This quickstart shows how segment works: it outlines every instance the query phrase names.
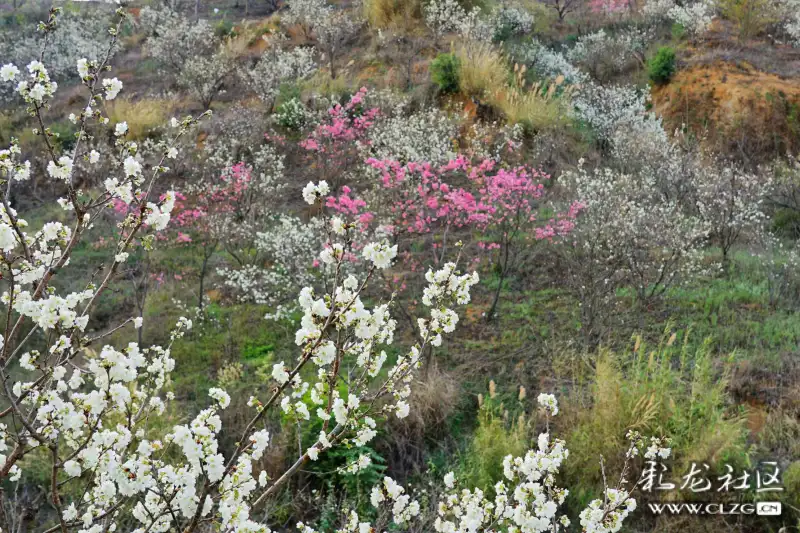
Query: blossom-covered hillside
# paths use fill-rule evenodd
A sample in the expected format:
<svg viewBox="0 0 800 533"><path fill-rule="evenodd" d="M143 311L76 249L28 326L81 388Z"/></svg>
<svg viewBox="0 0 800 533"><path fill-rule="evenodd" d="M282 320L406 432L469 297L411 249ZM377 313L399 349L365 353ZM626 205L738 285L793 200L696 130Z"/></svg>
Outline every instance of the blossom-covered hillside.
<svg viewBox="0 0 800 533"><path fill-rule="evenodd" d="M0 7L0 531L17 533L496 532L788 532L800 527L800 234L800 4L795 0L153 0L129 3L13 1Z"/></svg>

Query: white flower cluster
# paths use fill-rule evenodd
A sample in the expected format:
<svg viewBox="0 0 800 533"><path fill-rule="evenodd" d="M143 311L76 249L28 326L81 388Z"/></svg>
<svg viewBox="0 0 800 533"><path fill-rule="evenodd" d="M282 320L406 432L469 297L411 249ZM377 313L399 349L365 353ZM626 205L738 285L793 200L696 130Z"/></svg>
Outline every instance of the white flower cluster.
<svg viewBox="0 0 800 533"><path fill-rule="evenodd" d="M379 508L383 502L391 503L392 518L395 524L402 525L406 523L412 518L418 515L420 510L419 503L411 498L405 491L405 489L390 477L384 477L383 482L373 487L370 496L370 502L375 508Z"/></svg>
<svg viewBox="0 0 800 533"><path fill-rule="evenodd" d="M38 61L33 61L27 65L30 80L21 80L16 86L16 90L23 98L27 102L34 105L40 106L44 103L45 99L52 97L57 88L57 83L51 80L49 75L44 65ZM3 67L6 71L6 75L2 77L6 81L13 81L19 72L14 65L8 64Z"/></svg>
<svg viewBox="0 0 800 533"><path fill-rule="evenodd" d="M426 24L438 38L447 33L457 33L469 37L478 37L477 33L482 33L484 37L492 38L493 30L486 25L479 24L480 8L476 7L468 13L457 0L431 0L424 6L424 16ZM479 32L478 25L483 26Z"/></svg>
<svg viewBox="0 0 800 533"><path fill-rule="evenodd" d="M545 78L556 78L562 75L567 83L578 85L588 81L588 75L570 62L562 53L549 48L535 39L531 39L528 43L516 45L511 48L511 53L517 63L525 65L527 68Z"/></svg>
<svg viewBox="0 0 800 533"><path fill-rule="evenodd" d="M665 459L670 457L672 450L667 445L667 439L653 436L648 440L637 431L631 430L626 435L626 439L629 441L630 445L627 455L629 457L634 457L642 454L646 460Z"/></svg>
<svg viewBox="0 0 800 533"><path fill-rule="evenodd" d="M758 232L767 219L764 206L772 186L771 177L748 172L735 166L718 162L697 170L695 186L696 204L700 218L708 224L712 241L721 248L724 258L744 234Z"/></svg>
<svg viewBox="0 0 800 533"><path fill-rule="evenodd" d="M0 57L3 62L9 62L18 65L26 65L33 61L41 61L46 64L49 75L56 80L74 80L76 59L83 57L99 58L106 55L108 48L108 31L112 23L109 16L114 12L106 9L85 9L75 10L69 9L62 13L58 7L57 31L51 31L47 27L47 46L43 51L41 35L36 35L38 19L37 15L19 17L16 24L0 26ZM13 100L14 92L11 87L0 84L0 100ZM111 54L118 48L117 42L112 42ZM9 81L4 75L0 69L0 81Z"/></svg>
<svg viewBox="0 0 800 533"><path fill-rule="evenodd" d="M778 3L781 8L784 23L783 24L784 29L794 45L800 47L800 1L796 0L784 0L784 1Z"/></svg>
<svg viewBox="0 0 800 533"><path fill-rule="evenodd" d="M470 300L469 289L480 281L477 272L470 274L456 275L454 263L447 263L438 271L428 270L425 277L429 284L423 291L422 303L427 306L433 307L430 320L418 319L418 328L424 338L431 337L431 345L440 347L442 340L442 333L449 333L453 331L458 321L458 315L450 309L435 309L435 303L447 295L451 295L459 305L466 305Z"/></svg>
<svg viewBox="0 0 800 533"><path fill-rule="evenodd" d="M313 283L316 277L313 265L323 244L323 220L316 218L304 223L300 218L280 214L271 224L269 228L264 231L257 232L254 244L260 258L270 266L266 268L260 264L250 264L237 268L229 267L218 270L225 287L233 290L240 300L276 307L273 318L284 318L295 308L291 302L299 289Z"/></svg>
<svg viewBox="0 0 800 533"><path fill-rule="evenodd" d="M114 100L121 90L122 90L123 86L122 82L115 78L109 79L104 79L102 83L105 90L105 100Z"/></svg>
<svg viewBox="0 0 800 533"><path fill-rule="evenodd" d="M568 51L566 56L569 61L580 66L597 77L620 72L636 58L642 58L653 37L652 33L648 28L641 29L631 28L610 35L603 29L580 37L573 48Z"/></svg>
<svg viewBox="0 0 800 533"><path fill-rule="evenodd" d="M660 119L647 110L647 103L650 97L649 93L631 85L627 86L601 85L593 82L589 82L582 85L576 94L573 101L576 114L590 125L601 139L616 145L615 138L621 135L626 140L632 136L638 136L645 132L654 131L664 135Z"/></svg>
<svg viewBox="0 0 800 533"><path fill-rule="evenodd" d="M363 23L357 13L336 8L324 0L291 0L288 4L288 11L282 21L291 24L298 24L305 30L306 34L314 38L321 52L326 56L331 76L336 78L336 70L335 61L344 43L356 33Z"/></svg>
<svg viewBox="0 0 800 533"><path fill-rule="evenodd" d="M289 100L282 103L276 110L274 114L275 121L281 126L287 129L295 131L300 131L313 121L313 115L310 110L306 108L302 101L298 97L294 97Z"/></svg>
<svg viewBox="0 0 800 533"><path fill-rule="evenodd" d="M224 48L220 47L217 51L207 56L201 55L190 57L182 66L178 80L180 84L202 104L204 109L209 109L213 100L223 89L225 82L234 69L234 64L232 59Z"/></svg>
<svg viewBox="0 0 800 533"><path fill-rule="evenodd" d="M335 8L325 0L291 0L288 4L288 11L284 17L284 22L305 25L310 29L321 24L329 17Z"/></svg>
<svg viewBox="0 0 800 533"><path fill-rule="evenodd" d="M391 115L378 120L368 133L369 142L364 146L369 155L381 160L393 160L406 164L410 162L429 162L436 165L445 163L455 158L453 143L456 133L456 126L452 118L437 108L428 108L409 114L404 111L404 104L399 104Z"/></svg>
<svg viewBox="0 0 800 533"><path fill-rule="evenodd" d="M327 195L331 191L326 181L323 180L316 184L309 182L304 188L302 192L303 198L308 205L313 205L318 201Z"/></svg>
<svg viewBox="0 0 800 533"><path fill-rule="evenodd" d="M391 266L393 260L397 255L398 245L391 245L385 242L378 243L372 242L374 243L368 243L363 249L363 258L373 263L376 268L381 269L385 269Z"/></svg>
<svg viewBox="0 0 800 533"><path fill-rule="evenodd" d="M193 58L210 56L219 48L219 40L215 35L213 26L206 20L192 20L180 14L165 7L157 8L146 6L141 10L139 21L149 35L145 45L146 52L173 75L180 73L189 60Z"/></svg>
<svg viewBox="0 0 800 533"><path fill-rule="evenodd" d="M671 20L683 26L688 33L695 35L699 35L706 31L711 24L714 13L714 4L708 0L701 0L677 3L673 0L648 0L643 7L644 16L652 20Z"/></svg>
<svg viewBox="0 0 800 533"><path fill-rule="evenodd" d="M713 3L708 0L701 0L693 3L684 3L682 6L677 4L669 10L668 14L671 19L685 28L690 34L699 35L706 31L712 22L714 7Z"/></svg>
<svg viewBox="0 0 800 533"><path fill-rule="evenodd" d="M511 5L509 6L501 6L495 9L491 14L491 19L490 24L493 29L493 37L495 41L499 41L508 39L512 37L529 34L533 28L534 18L530 12L521 7Z"/></svg>
<svg viewBox="0 0 800 533"><path fill-rule="evenodd" d="M589 172L582 168L570 176L570 186L583 206L580 222L573 233L576 241L575 253L588 255L574 268L591 270L592 276L606 288L628 282L642 300L661 293L687 275L704 272L702 248L709 235L708 224L685 210L681 202L663 197L651 174L632 175L605 168Z"/></svg>
<svg viewBox="0 0 800 533"><path fill-rule="evenodd" d="M647 20L660 21L668 19L670 10L675 6L674 0L647 0L642 7L642 14Z"/></svg>
<svg viewBox="0 0 800 533"><path fill-rule="evenodd" d="M545 393L541 393L537 398L537 402L542 409L550 416L556 416L558 413L558 408L557 401L554 395Z"/></svg>
<svg viewBox="0 0 800 533"><path fill-rule="evenodd" d="M8 149L0 150L0 178L7 180L22 181L26 181L30 178L31 168L31 161L19 162L18 158L21 153L20 147L16 141L12 139L12 142Z"/></svg>
<svg viewBox="0 0 800 533"><path fill-rule="evenodd" d="M589 505L580 515L580 523L586 533L616 533L621 529L623 522L628 515L636 509L636 501L624 490L607 488L603 501L599 499L592 501Z"/></svg>

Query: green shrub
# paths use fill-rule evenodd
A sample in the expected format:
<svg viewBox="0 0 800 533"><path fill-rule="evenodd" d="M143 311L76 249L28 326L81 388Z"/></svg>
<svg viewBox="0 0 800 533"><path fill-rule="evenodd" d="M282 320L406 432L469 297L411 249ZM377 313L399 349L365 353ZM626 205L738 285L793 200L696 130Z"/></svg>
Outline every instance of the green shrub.
<svg viewBox="0 0 800 533"><path fill-rule="evenodd" d="M783 476L783 485L785 489L785 494L790 503L795 505L800 504L800 461L795 461L789 465Z"/></svg>
<svg viewBox="0 0 800 533"><path fill-rule="evenodd" d="M475 486L492 495L494 485L503 479L503 460L507 455L522 456L530 446L529 425L522 400L495 396L495 385L493 380L490 384L490 392L480 405L477 418L478 424L463 458L459 469L458 478L470 486Z"/></svg>
<svg viewBox="0 0 800 533"><path fill-rule="evenodd" d="M214 32L216 36L222 38L231 37L235 37L236 33L234 30L234 26L233 22L226 19L221 19L223 20L218 21L214 27Z"/></svg>
<svg viewBox="0 0 800 533"><path fill-rule="evenodd" d="M739 413L728 410L731 400L726 388L733 365L729 357L715 356L709 339L697 347L689 342L691 334L676 332L668 336L671 327L668 323L667 332L659 345L649 348L637 337L632 350L619 353L603 350L594 362L594 374L589 398L564 404L564 419L570 420L571 431L566 440L570 454L564 473L578 509L596 496L603 481L598 456L604 456L606 471L621 472L623 459L617 451L625 448L625 434L632 429L644 434L669 436L673 450L672 467L675 472L683 471L692 461L713 461L716 467L726 462L736 467L746 463L746 419Z"/></svg>
<svg viewBox="0 0 800 533"><path fill-rule="evenodd" d="M671 47L661 47L650 61L648 67L648 71L650 80L658 84L662 84L668 82L671 78L675 71L675 63L676 59L675 52Z"/></svg>
<svg viewBox="0 0 800 533"><path fill-rule="evenodd" d="M793 238L800 236L800 212L793 209L781 208L782 209L777 209L773 215L772 224L772 229L781 235Z"/></svg>
<svg viewBox="0 0 800 533"><path fill-rule="evenodd" d="M685 37L686 31L685 27L681 24L676 22L672 24L671 31L671 35L674 40L679 40Z"/></svg>
<svg viewBox="0 0 800 533"><path fill-rule="evenodd" d="M454 93L458 91L460 87L460 60L452 53L444 53L437 56L431 64L431 75L432 79L438 86L441 91L445 93Z"/></svg>
<svg viewBox="0 0 800 533"><path fill-rule="evenodd" d="M59 145L63 151L70 151L75 145L76 141L75 135L76 129L74 125L67 121L61 121L53 124L50 128L51 132L55 135L54 139L54 143Z"/></svg>

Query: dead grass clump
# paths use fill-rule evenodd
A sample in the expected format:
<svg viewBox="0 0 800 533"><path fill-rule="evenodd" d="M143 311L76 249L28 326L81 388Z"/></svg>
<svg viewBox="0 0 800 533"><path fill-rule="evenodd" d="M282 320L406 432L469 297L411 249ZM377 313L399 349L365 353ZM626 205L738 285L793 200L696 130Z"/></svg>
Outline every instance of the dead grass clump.
<svg viewBox="0 0 800 533"><path fill-rule="evenodd" d="M365 0L363 7L365 16L371 27L383 29L393 25L404 27L418 23L422 17L422 2L419 0Z"/></svg>
<svg viewBox="0 0 800 533"><path fill-rule="evenodd" d="M146 138L149 133L165 124L169 119L178 105L177 101L168 99L148 98L134 101L126 98L119 98L107 104L108 115L112 123L126 121L128 125L128 137L134 140Z"/></svg>
<svg viewBox="0 0 800 533"><path fill-rule="evenodd" d="M489 102L503 112L510 124L520 124L533 131L545 131L565 127L568 123L568 115L565 108L565 102L569 102L570 94L570 89L562 86L563 79L559 78L547 84L539 82L531 86L526 86L524 79L525 67L515 66L515 84L493 91L490 95Z"/></svg>
<svg viewBox="0 0 800 533"><path fill-rule="evenodd" d="M506 86L508 82L509 74L508 64L502 53L489 43L471 43L460 46L455 52L460 64L460 89L465 95L483 98Z"/></svg>
<svg viewBox="0 0 800 533"><path fill-rule="evenodd" d="M381 455L386 457L389 469L394 472L420 472L425 466L425 455L426 443L432 441L442 441L449 433L450 425L448 421L456 408L460 394L460 388L454 377L433 366L424 378L414 384L409 402L414 408L406 418L400 419L393 417L388 418L386 432L393 437L385 440L386 449L381 451Z"/></svg>
<svg viewBox="0 0 800 533"><path fill-rule="evenodd" d="M734 465L744 460L746 453L746 417L729 412L728 378L730 374L730 363L714 357L709 341L696 350L690 349L688 342L676 343L674 334L651 350L637 340L632 353L615 353L604 351L597 356L593 382L584 401L575 401L575 396L565 407L564 423L569 426L567 442L571 453L567 467L567 474L575 485L587 489L602 481L598 456L604 456L607 471L617 472L621 470L627 443L624 435L631 429L646 435L669 436L675 455L673 462L675 471L680 471L692 461L716 463L724 459Z"/></svg>
<svg viewBox="0 0 800 533"><path fill-rule="evenodd" d="M329 96L334 95L339 96L345 94L351 89L351 85L348 81L345 76L338 76L336 79L332 78L329 71L325 69L320 69L310 77L300 83L301 90L309 92L313 94L317 94Z"/></svg>

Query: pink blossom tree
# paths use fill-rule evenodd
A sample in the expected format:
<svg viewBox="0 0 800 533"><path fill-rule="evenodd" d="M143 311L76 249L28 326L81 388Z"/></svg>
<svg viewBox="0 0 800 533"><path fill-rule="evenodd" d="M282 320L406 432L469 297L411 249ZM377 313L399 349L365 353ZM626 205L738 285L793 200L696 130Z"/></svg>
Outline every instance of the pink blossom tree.
<svg viewBox="0 0 800 533"><path fill-rule="evenodd" d="M362 147L369 143L368 134L380 112L379 108L368 106L366 102L367 89L363 86L345 105L337 104L329 109L323 122L317 126L307 138L300 142L300 147L304 149L318 172L317 178L328 182L335 189L342 185L343 177L363 161Z"/></svg>
<svg viewBox="0 0 800 533"><path fill-rule="evenodd" d="M540 171L524 166L503 168L490 158L473 164L464 156L459 157L437 168L429 163L411 163L403 165L396 161L369 159L366 163L379 172L378 197L384 197L382 218L388 221L386 227L396 239L406 241L404 256L413 270L417 269L419 257L415 257L408 251L423 242L431 264L437 265L447 260L450 244L472 238L476 247L491 255L490 263L499 278L487 316L488 321L495 316L503 285L536 241L558 239L571 231L580 206L576 204L567 211L543 223L537 217L545 191L544 182L550 177Z"/></svg>
<svg viewBox="0 0 800 533"><path fill-rule="evenodd" d="M240 227L252 206L251 197L251 170L243 163L239 163L224 170L217 180L210 183L203 182L190 186L182 193L176 193L175 210L170 226L171 230L165 238L177 245L191 245L192 250L200 250L200 265L197 273L199 286L198 291L198 306L201 310L204 305L205 286L210 260L221 246L233 251L232 245L240 234Z"/></svg>

